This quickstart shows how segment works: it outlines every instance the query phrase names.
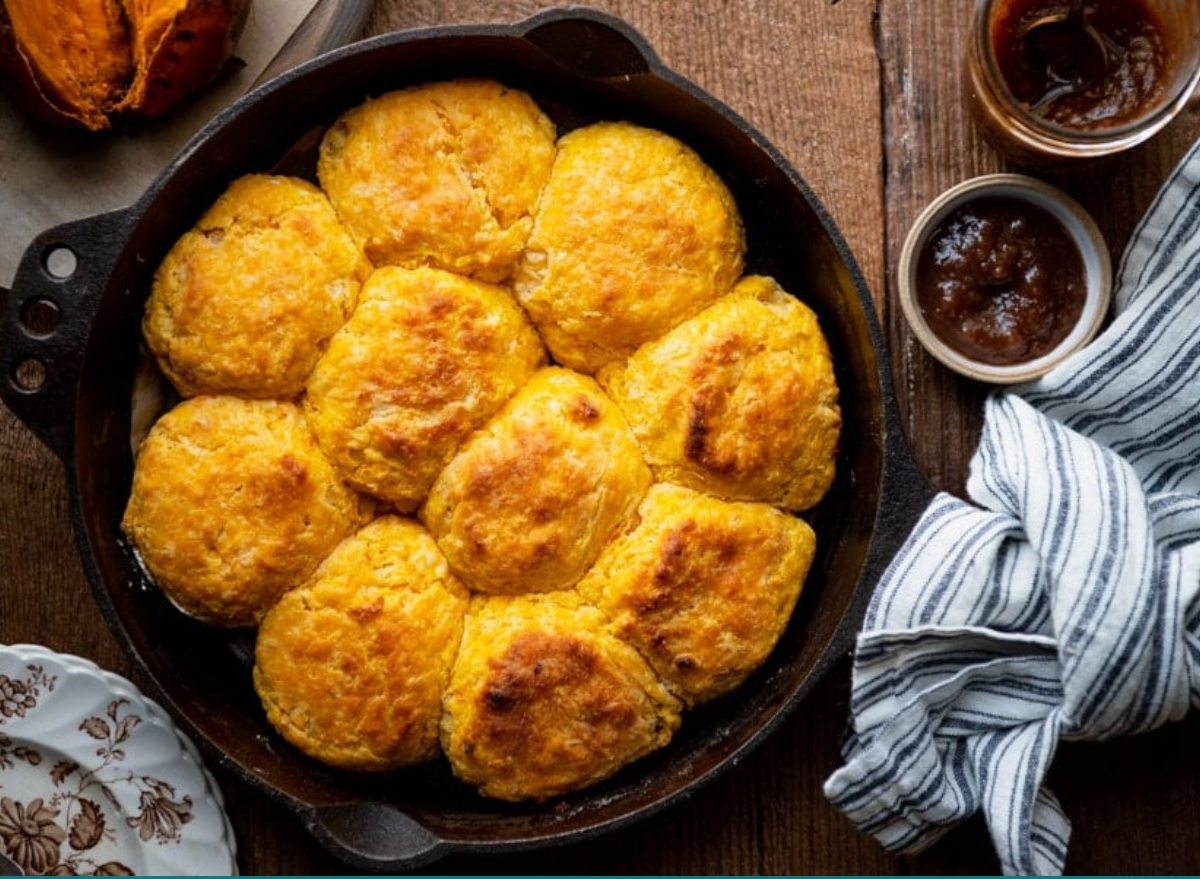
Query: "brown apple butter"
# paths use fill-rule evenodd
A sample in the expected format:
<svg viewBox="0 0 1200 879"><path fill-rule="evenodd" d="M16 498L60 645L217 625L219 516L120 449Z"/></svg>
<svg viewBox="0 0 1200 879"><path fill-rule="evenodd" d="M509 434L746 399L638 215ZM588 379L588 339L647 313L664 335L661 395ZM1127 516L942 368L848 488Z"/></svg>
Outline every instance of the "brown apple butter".
<svg viewBox="0 0 1200 879"><path fill-rule="evenodd" d="M974 200L952 210L931 232L919 254L916 267L916 302L928 326L943 342L975 360L992 365L1009 365L1033 360L1055 349L1080 319L1087 294L1085 272L1081 253L1063 224L1047 210L1019 199L990 195Z"/></svg>
<svg viewBox="0 0 1200 879"><path fill-rule="evenodd" d="M1097 130L1116 127L1134 121L1165 98L1172 60L1164 38L1162 24L1144 0L1086 0L1080 21L1069 20L1030 29L1030 24L1049 15L1065 15L1070 0L1009 0L997 4L998 13L992 24L992 43L997 66L1014 97L1029 107L1034 114L1063 127L1078 130Z"/></svg>

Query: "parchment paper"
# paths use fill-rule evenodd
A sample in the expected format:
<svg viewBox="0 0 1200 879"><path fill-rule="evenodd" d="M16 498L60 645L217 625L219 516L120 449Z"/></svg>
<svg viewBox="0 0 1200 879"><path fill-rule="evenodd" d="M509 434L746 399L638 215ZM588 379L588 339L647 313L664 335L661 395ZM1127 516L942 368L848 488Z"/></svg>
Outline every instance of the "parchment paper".
<svg viewBox="0 0 1200 879"><path fill-rule="evenodd" d="M0 286L10 288L19 260L36 234L61 223L132 205L181 147L211 118L245 92L311 10L318 0L255 0L235 54L246 66L225 75L210 89L161 119L125 130L96 136L53 130L26 119L0 96Z"/></svg>

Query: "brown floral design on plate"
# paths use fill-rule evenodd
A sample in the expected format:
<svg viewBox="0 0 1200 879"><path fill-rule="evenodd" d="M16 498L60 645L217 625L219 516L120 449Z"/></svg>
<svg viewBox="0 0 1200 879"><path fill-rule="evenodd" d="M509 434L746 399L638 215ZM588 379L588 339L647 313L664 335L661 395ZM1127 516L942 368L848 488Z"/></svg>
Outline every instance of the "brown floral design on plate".
<svg viewBox="0 0 1200 879"><path fill-rule="evenodd" d="M201 763L193 745L176 729L160 707L145 698L128 682L81 658L52 653L30 644L0 648L0 847L30 875L235 874L235 847L218 788Z"/></svg>

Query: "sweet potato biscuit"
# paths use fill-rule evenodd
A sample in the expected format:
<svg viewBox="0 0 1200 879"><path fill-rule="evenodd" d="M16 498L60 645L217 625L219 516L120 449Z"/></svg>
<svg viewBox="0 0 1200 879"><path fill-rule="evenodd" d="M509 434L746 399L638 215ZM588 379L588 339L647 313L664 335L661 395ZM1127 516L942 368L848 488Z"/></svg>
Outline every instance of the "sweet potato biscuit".
<svg viewBox="0 0 1200 879"><path fill-rule="evenodd" d="M540 370L487 425L468 440L434 483L421 515L458 576L472 589L490 593L540 592L571 587L593 562L604 544L638 503L650 483L650 474L619 411L591 379L557 366Z"/></svg>
<svg viewBox="0 0 1200 879"><path fill-rule="evenodd" d="M639 345L658 336L728 292L742 272L745 239L736 204L722 181L690 148L666 134L626 123L603 122L576 130L560 138L558 154L525 252L514 277L514 287L558 363L592 374L604 363L630 355Z"/></svg>
<svg viewBox="0 0 1200 879"><path fill-rule="evenodd" d="M283 592L302 583L341 539L358 527L365 510L359 497L345 486L314 442L297 405L285 402L248 400L229 396L204 396L187 399L158 419L139 449L122 526L158 585L183 611L202 620L224 626L254 625Z"/></svg>
<svg viewBox="0 0 1200 879"><path fill-rule="evenodd" d="M225 626L258 626L253 681L267 718L285 740L330 768L384 773L445 754L455 775L490 798L540 801L592 786L672 740L684 711L730 693L767 659L788 625L814 555L814 532L791 512L814 506L832 483L841 421L830 353L812 312L768 277L744 277L745 235L732 193L697 153L668 134L621 121L590 124L562 137L529 96L490 80L464 79L391 91L345 113L324 133L316 168L322 189L295 179L255 174L234 182L159 268L144 322L145 338L185 400L151 425L153 393L134 397L141 441L123 528L168 597L196 618Z"/></svg>
<svg viewBox="0 0 1200 879"><path fill-rule="evenodd" d="M653 485L638 510L637 525L611 543L578 587L579 594L592 601L613 621L616 634L638 649L673 693L691 707L731 691L765 660L787 626L813 557L816 539L808 523L766 504L724 501L687 488L660 483Z"/></svg>
<svg viewBox="0 0 1200 879"><path fill-rule="evenodd" d="M417 522L388 514L371 522L339 545L305 584L285 594L263 619L257 636L254 683L271 723L289 741L309 755L331 765L356 770L385 771L431 759L440 753L439 732L442 696L460 640L468 597L426 531Z"/></svg>
<svg viewBox="0 0 1200 879"><path fill-rule="evenodd" d="M373 273L363 287L355 314L334 337L309 378L304 406L319 443L349 484L392 503L401 511L413 510L463 439L495 413L544 361L545 353L537 334L507 289L431 268L406 269L385 266Z"/></svg>
<svg viewBox="0 0 1200 879"><path fill-rule="evenodd" d="M338 212L376 265L430 265L493 281L506 280L528 236L534 210L553 163L556 129L528 95L490 80L457 80L421 85L385 94L345 113L326 134L319 151L318 177Z"/></svg>
<svg viewBox="0 0 1200 879"><path fill-rule="evenodd" d="M833 481L841 420L831 356L813 312L769 278L751 275L739 282L733 292L664 336L646 344L624 363L608 367L597 378L621 407L657 477L730 499L768 502L790 510L805 510L818 502Z"/></svg>
<svg viewBox="0 0 1200 879"><path fill-rule="evenodd" d="M250 175L236 180L190 230L177 241L157 270L143 320L144 335L162 370L183 396L226 393L261 398L295 398L330 336L348 319L370 266L322 193L307 181L280 176Z"/></svg>
<svg viewBox="0 0 1200 879"><path fill-rule="evenodd" d="M455 774L488 796L511 801L552 797L594 784L638 758L668 743L680 723L680 707L636 651L606 631L602 614L569 592L534 596L478 596L471 602L461 646L444 701L442 744Z"/></svg>

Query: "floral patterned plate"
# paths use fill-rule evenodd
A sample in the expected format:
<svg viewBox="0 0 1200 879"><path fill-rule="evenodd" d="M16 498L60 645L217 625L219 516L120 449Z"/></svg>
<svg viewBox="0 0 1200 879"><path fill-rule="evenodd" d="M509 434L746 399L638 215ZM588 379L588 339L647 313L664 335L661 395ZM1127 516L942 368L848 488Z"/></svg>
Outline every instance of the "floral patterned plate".
<svg viewBox="0 0 1200 879"><path fill-rule="evenodd" d="M218 786L204 767L195 746L174 724L162 708L142 695L132 683L78 656L58 654L36 645L0 646L0 847L31 875L236 874L235 842Z"/></svg>

